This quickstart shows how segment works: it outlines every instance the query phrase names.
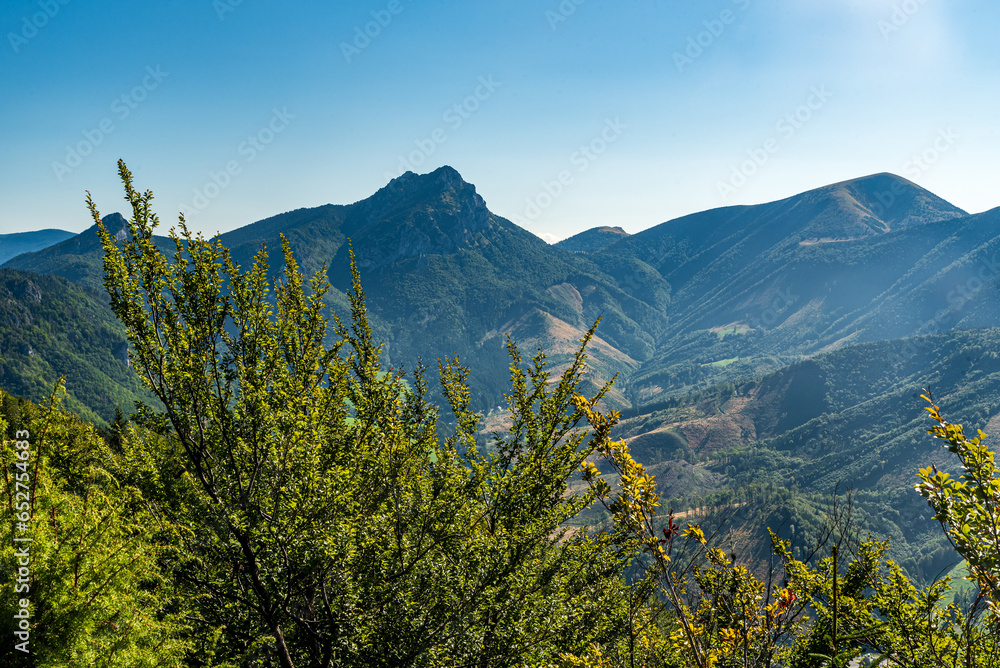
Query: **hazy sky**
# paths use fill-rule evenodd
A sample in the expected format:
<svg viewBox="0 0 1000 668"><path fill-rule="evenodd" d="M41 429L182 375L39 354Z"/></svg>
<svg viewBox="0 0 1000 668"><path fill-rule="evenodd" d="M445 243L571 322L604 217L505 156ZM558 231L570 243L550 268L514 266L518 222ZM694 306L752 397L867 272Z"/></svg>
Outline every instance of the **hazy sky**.
<svg viewBox="0 0 1000 668"><path fill-rule="evenodd" d="M826 184L884 170L901 174L971 212L1000 206L995 180L1000 144L1000 48L1000 3L970 0L720 0L678 1L534 0L530 1L370 0L279 2L275 0L173 0L155 3L115 0L4 0L0 3L2 102L0 106L0 233L52 227L80 231L90 224L82 201L88 188L105 214L123 208L114 162L124 157L142 189L154 189L162 219L171 223L183 207L193 228L221 232L294 208L362 200L407 168L422 174L447 163L476 185L491 210L552 241L597 225L620 225L631 233L684 214L728 204L770 201Z"/></svg>

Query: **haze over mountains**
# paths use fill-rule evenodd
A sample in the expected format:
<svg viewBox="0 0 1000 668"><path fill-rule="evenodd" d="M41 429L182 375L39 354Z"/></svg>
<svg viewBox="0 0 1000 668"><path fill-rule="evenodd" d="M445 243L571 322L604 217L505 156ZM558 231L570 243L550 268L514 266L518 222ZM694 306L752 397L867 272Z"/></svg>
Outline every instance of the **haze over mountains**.
<svg viewBox="0 0 1000 668"><path fill-rule="evenodd" d="M590 352L592 386L619 375L607 404L626 413L620 432L653 468L666 498L713 498L764 483L788 490L788 478L806 495L828 493L841 481L859 486L872 517L903 513L889 528L921 574L944 565L950 553L938 541L923 545L929 529L919 498L888 502L877 490L906 485L934 449L923 441L918 389L932 383L957 412L954 419L1000 424L1000 370L995 352L1000 337L1000 208L973 216L901 177L883 173L826 186L772 203L714 209L672 220L630 236L612 222L550 245L490 210L475 188L448 166L425 175L405 173L362 202L293 210L221 235L238 262L246 267L263 244L270 250L274 273L280 270L280 234L284 234L305 271L325 270L332 285L329 306L344 313L350 248L356 255L376 335L383 340L388 363L407 367L457 354L472 367L473 400L484 413L499 406L507 386L506 336L510 335L527 355L540 346L556 366L566 362L587 327L602 319ZM0 386L40 398L67 367L71 403L110 420L115 407L144 396L125 368L124 333L104 306L100 244L93 229L8 260L0 271L0 291L6 316L0 326ZM88 337L61 331L73 325L44 307L67 303L96 328ZM124 235L125 219L112 213L104 221L113 234ZM33 278L29 272L57 275L67 280ZM13 247L0 236L0 252ZM104 383L115 391L94 391Z"/></svg>

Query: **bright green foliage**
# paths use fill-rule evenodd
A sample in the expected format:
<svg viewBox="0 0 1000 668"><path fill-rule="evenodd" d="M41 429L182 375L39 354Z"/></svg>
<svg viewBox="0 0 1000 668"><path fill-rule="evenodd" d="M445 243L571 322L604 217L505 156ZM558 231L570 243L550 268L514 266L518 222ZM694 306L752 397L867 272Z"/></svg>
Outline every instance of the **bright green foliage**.
<svg viewBox="0 0 1000 668"><path fill-rule="evenodd" d="M157 562L160 553L152 538L154 524L138 502L136 489L123 485L100 466L105 443L93 427L52 409L44 413L27 404L20 420L10 425L0 416L0 432L5 437L0 455L4 472L0 506L0 600L5 613L0 623L0 633L6 640L0 648L0 664L44 667L103 666L127 668L181 666L186 650L184 628L170 582L164 578ZM30 600L30 655L14 649L15 601ZM11 579L27 559L30 572L27 592L15 590L26 583ZM28 531L15 530L17 516L26 509L32 518ZM31 542L14 542L14 536L32 538ZM29 557L17 553L27 547ZM31 498L21 507L25 495Z"/></svg>
<svg viewBox="0 0 1000 668"><path fill-rule="evenodd" d="M963 473L956 479L932 466L921 470L917 489L937 513L934 518L940 521L955 549L965 558L977 584L995 602L1000 602L1000 491L1000 472L996 465L993 452L983 443L987 435L980 430L972 439L966 437L962 425L947 423L928 394L922 396L931 404L926 409L937 424L927 432L946 442L945 447L959 458Z"/></svg>
<svg viewBox="0 0 1000 668"><path fill-rule="evenodd" d="M567 493L567 481L594 448L576 428L583 415L571 403L585 366L582 346L570 367L552 385L541 353L526 367L511 343L513 429L487 446L477 441L478 416L469 410L468 372L455 361L441 364L442 384L458 423L453 437L440 439L437 409L426 401L427 386L419 369L409 390L400 373L384 369L367 318L359 277L352 263L351 322L334 321L331 347L323 299L328 287L321 272L307 283L285 243L283 277L272 289L266 252L261 250L249 270L239 268L221 243L190 234L181 219L173 259L162 255L153 239L152 194L135 192L129 170L119 164L133 216L128 239L120 244L102 229L110 304L128 330L133 365L164 407L162 415L146 408L140 421L152 431L128 430L122 438L115 474L140 486L173 551L173 572L199 611L193 620L195 640L213 653L217 665L280 666L514 665L555 661L560 655L616 639L632 601L621 575L628 553L610 537L568 532L560 527L594 499Z"/></svg>

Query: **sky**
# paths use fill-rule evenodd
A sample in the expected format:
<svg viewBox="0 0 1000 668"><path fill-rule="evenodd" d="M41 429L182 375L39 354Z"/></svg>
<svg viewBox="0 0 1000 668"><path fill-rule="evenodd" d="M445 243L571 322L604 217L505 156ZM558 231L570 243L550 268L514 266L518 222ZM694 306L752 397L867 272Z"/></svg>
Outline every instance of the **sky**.
<svg viewBox="0 0 1000 668"><path fill-rule="evenodd" d="M996 48L1000 3L970 0L508 0L364 0L280 2L276 0L170 0L154 3L114 0L4 0L0 5L0 147L0 233L55 228L78 232L92 224L83 202L88 189L104 214L124 209L116 161L124 158L140 189L151 189L164 226L184 213L190 226L211 235L297 208L358 202L407 170L424 173L449 164L475 185L493 211L551 242L598 225L620 226L630 234L682 215L726 205L763 203L843 180L885 171L902 175L972 213L1000 205L994 184L1000 147L1000 49Z"/></svg>

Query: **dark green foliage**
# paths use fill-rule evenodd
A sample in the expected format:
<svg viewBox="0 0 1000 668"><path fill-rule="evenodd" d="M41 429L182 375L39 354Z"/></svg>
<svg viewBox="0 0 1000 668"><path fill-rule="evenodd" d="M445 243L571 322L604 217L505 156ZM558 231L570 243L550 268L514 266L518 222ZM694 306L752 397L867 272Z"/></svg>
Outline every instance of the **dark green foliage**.
<svg viewBox="0 0 1000 668"><path fill-rule="evenodd" d="M113 419L117 407L130 409L135 400L151 398L128 365L125 331L101 296L55 276L38 275L0 268L0 384L8 393L38 401L45 399L60 376L66 376L66 407L89 420L106 421Z"/></svg>

